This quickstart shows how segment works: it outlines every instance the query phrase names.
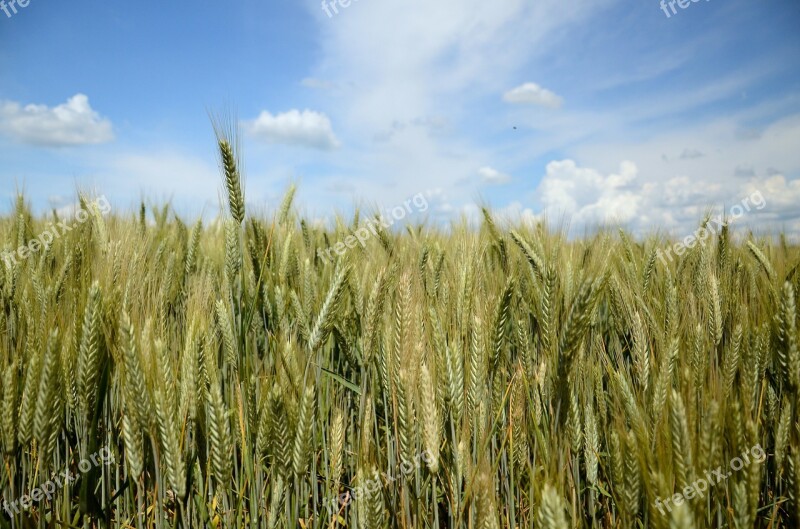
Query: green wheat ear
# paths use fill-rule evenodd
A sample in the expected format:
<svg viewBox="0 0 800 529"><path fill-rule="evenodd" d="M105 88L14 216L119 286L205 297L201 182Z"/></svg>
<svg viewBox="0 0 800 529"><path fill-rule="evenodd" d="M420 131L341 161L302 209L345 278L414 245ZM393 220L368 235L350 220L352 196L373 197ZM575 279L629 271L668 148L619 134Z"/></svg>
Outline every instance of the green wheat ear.
<svg viewBox="0 0 800 529"><path fill-rule="evenodd" d="M230 479L232 470L231 451L231 435L227 409L225 405L219 384L216 380L212 380L208 392L208 410L206 415L208 422L208 436L210 443L210 453L211 465L217 483L220 488L226 488Z"/></svg>
<svg viewBox="0 0 800 529"><path fill-rule="evenodd" d="M241 174L240 173L240 160L238 150L238 141L237 128L233 118L212 118L212 122L217 141L221 167L223 172L224 184L227 194L230 215L240 226L243 222L245 217L245 205Z"/></svg>
<svg viewBox="0 0 800 529"><path fill-rule="evenodd" d="M48 443L50 436L50 430L54 422L58 424L58 417L55 421L53 416L60 413L57 404L60 381L57 377L60 370L59 337L58 329L52 329L49 336L40 376L40 380L34 415L34 437L42 448L42 460L46 462L49 458Z"/></svg>
<svg viewBox="0 0 800 529"><path fill-rule="evenodd" d="M99 377L102 331L101 327L102 307L101 288L96 280L90 288L85 309L77 365L78 389L78 400L80 409L84 417L89 418L93 412L95 404L97 382Z"/></svg>
<svg viewBox="0 0 800 529"><path fill-rule="evenodd" d="M770 281L774 281L777 275L768 257L761 251L759 247L755 245L752 241L747 241L747 246L753 256L758 262L761 266L767 275Z"/></svg>
<svg viewBox="0 0 800 529"><path fill-rule="evenodd" d="M308 462L309 454L313 439L314 407L315 396L313 387L309 386L305 390L303 394L298 413L297 426L293 448L292 459L293 471L298 478L304 473Z"/></svg>
<svg viewBox="0 0 800 529"><path fill-rule="evenodd" d="M3 400L2 402L3 452L7 454L13 453L16 445L16 414L17 386L16 367L12 364L7 367L3 373Z"/></svg>
<svg viewBox="0 0 800 529"><path fill-rule="evenodd" d="M223 139L219 141L219 147L223 168L230 212L231 216L240 224L243 222L245 214L244 198L241 183L241 177L237 166L236 157L232 147L228 140Z"/></svg>
<svg viewBox="0 0 800 529"><path fill-rule="evenodd" d="M296 187L293 183L287 191L282 201L278 210L277 220L279 225L284 225L288 220L292 205L296 192Z"/></svg>
<svg viewBox="0 0 800 529"><path fill-rule="evenodd" d="M553 487L548 484L544 487L541 500L537 515L538 526L544 529L568 529L569 526L565 515L566 507L562 498Z"/></svg>
<svg viewBox="0 0 800 529"><path fill-rule="evenodd" d="M338 491L338 487L342 472L344 451L345 433L346 428L344 414L340 407L336 407L333 412L330 428L329 441L331 450L330 463L330 475L331 489L335 495Z"/></svg>

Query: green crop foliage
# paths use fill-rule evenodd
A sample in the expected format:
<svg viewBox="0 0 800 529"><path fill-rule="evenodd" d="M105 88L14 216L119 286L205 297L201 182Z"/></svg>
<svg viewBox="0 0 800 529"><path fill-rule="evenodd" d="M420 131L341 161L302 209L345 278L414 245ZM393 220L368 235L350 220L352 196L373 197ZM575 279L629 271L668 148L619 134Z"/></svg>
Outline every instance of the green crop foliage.
<svg viewBox="0 0 800 529"><path fill-rule="evenodd" d="M0 526L17 527L468 528L796 527L800 522L800 467L798 309L800 251L779 236L764 239L725 230L664 263L654 255L670 241L606 230L575 240L545 224L508 226L494 220L487 209L481 226L454 225L447 231L417 224L396 232L383 230L341 255L321 253L360 228L357 219L326 230L299 218L292 207L293 188L271 218L245 212L245 189L237 165L236 143L220 136L221 188L228 194L224 218L210 224L185 224L167 208L94 214L26 257L0 260L0 490L5 501ZM0 220L0 246L10 251L35 238L58 219L34 216L21 196L12 214ZM103 450L109 460L85 464Z"/></svg>

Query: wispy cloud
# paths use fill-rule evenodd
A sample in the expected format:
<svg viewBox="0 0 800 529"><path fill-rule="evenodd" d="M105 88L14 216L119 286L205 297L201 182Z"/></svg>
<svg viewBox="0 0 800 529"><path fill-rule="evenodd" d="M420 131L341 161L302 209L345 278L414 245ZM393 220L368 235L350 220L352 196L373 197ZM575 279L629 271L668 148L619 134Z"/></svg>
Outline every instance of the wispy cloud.
<svg viewBox="0 0 800 529"><path fill-rule="evenodd" d="M600 7L589 0L580 0L566 7L554 0L531 3L518 0L494 4L471 0L407 0L402 10L386 2L363 2L332 23L313 5L313 13L319 17L322 41L318 62L310 70L315 78L337 83L354 82L348 90L321 94L315 103L331 115L347 145L329 159L334 171L368 183L359 187L359 194L372 200L391 201L395 195L410 194L433 185L452 189L450 200L458 206L473 199L484 184L476 170L494 158L497 144L477 136L477 130L490 131L496 120L502 119L502 95L535 57L562 45L562 31L590 18ZM509 171L516 168L516 164L509 164ZM423 122L429 126L412 126Z"/></svg>

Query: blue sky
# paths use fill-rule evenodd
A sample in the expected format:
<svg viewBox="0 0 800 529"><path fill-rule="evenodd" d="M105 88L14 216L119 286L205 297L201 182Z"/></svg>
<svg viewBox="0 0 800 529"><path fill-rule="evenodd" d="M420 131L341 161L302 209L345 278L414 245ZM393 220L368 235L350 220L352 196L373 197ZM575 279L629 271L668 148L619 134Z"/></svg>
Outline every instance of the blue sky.
<svg viewBox="0 0 800 529"><path fill-rule="evenodd" d="M639 230L655 226L671 231L689 230L710 206L727 207L758 191L768 204L741 219L755 228L780 227L800 233L800 4L792 0L699 0L666 16L658 1L520 1L480 2L473 0L356 0L328 16L318 1L173 2L155 5L31 0L28 6L0 14L0 212L8 211L19 186L39 211L72 203L77 188L105 194L118 209L129 209L143 199L156 202L170 199L182 215L215 214L222 194L209 113L238 115L245 164L247 200L257 212L272 209L290 182L298 182L300 210L318 219L349 211L356 202L392 207L423 191L432 203L425 215L436 220L476 216L476 204L490 203L499 215L531 221L541 217L569 218L575 227L617 222Z"/></svg>

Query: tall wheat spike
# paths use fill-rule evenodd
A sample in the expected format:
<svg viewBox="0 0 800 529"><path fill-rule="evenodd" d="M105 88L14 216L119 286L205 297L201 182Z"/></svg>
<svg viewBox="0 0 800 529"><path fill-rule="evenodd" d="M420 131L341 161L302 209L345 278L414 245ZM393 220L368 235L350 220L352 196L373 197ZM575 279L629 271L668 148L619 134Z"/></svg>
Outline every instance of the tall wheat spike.
<svg viewBox="0 0 800 529"><path fill-rule="evenodd" d="M170 485L177 495L182 498L186 495L185 480L185 467L179 439L180 432L177 425L175 415L176 410L170 406L164 391L157 389L154 393L153 398L160 440Z"/></svg>
<svg viewBox="0 0 800 529"><path fill-rule="evenodd" d="M277 384L272 389L269 396L269 409L268 413L270 426L269 448L272 456L273 464L277 466L281 475L285 478L287 478L292 465L291 452L291 439L282 391Z"/></svg>
<svg viewBox="0 0 800 529"><path fill-rule="evenodd" d="M766 255L751 241L747 241L746 244L751 253L755 258L761 266L771 281L775 280L777 275L772 265Z"/></svg>
<svg viewBox="0 0 800 529"><path fill-rule="evenodd" d="M231 473L231 435L227 409L224 402L218 382L214 381L210 385L208 393L208 411L207 415L208 425L208 433L210 444L210 458L215 478L219 486L224 488L228 486Z"/></svg>
<svg viewBox="0 0 800 529"><path fill-rule="evenodd" d="M239 224L243 222L245 215L245 206L241 178L238 167L238 159L229 138L225 138L218 133L218 144L226 189L228 198L229 211L233 219Z"/></svg>
<svg viewBox="0 0 800 529"><path fill-rule="evenodd" d="M13 453L16 443L16 416L17 390L16 369L14 365L9 365L3 372L2 417L2 428L3 452L7 454Z"/></svg>
<svg viewBox="0 0 800 529"><path fill-rule="evenodd" d="M309 452L311 447L313 432L312 428L314 417L314 391L313 387L307 386L304 391L298 412L297 425L293 447L292 458L293 471L296 476L299 476L305 472L308 462Z"/></svg>
<svg viewBox="0 0 800 529"><path fill-rule="evenodd" d="M20 399L17 438L21 445L27 444L30 439L33 432L33 418L35 411L35 397L39 384L40 375L43 361L43 354L40 347L26 344L26 348L29 354L29 362L25 371L25 379Z"/></svg>
<svg viewBox="0 0 800 529"><path fill-rule="evenodd" d="M780 309L776 317L776 322L778 329L777 342L778 340L777 358L782 371L784 382L795 388L800 387L800 351L798 345L796 321L797 313L794 289L790 283L785 282L781 292Z"/></svg>
<svg viewBox="0 0 800 529"><path fill-rule="evenodd" d="M649 384L651 359L650 361L650 353L644 328L640 315L635 313L633 321L634 326L633 331L634 348L633 353L634 363L637 373L637 379L644 392L647 392Z"/></svg>
<svg viewBox="0 0 800 529"><path fill-rule="evenodd" d="M78 382L78 402L83 415L88 418L94 409L96 394L96 386L99 373L101 349L101 290L99 284L95 281L90 288L85 309L77 364Z"/></svg>
<svg viewBox="0 0 800 529"><path fill-rule="evenodd" d="M686 412L683 401L680 395L677 391L673 390L671 397L671 427L673 451L673 460L677 477L677 487L681 490L693 481L693 469L691 443L686 417Z"/></svg>
<svg viewBox="0 0 800 529"><path fill-rule="evenodd" d="M429 470L434 474L438 472L439 466L439 447L441 438L439 413L435 393L435 386L430 371L427 366L423 363L420 369L420 376L419 380L420 390L420 406L424 444L425 449L428 455L426 460Z"/></svg>
<svg viewBox="0 0 800 529"><path fill-rule="evenodd" d="M343 412L341 408L335 408L333 415L333 419L331 425L329 445L331 450L330 469L330 477L334 494L338 494L338 487L342 472L343 465L345 434L345 424Z"/></svg>
<svg viewBox="0 0 800 529"><path fill-rule="evenodd" d="M585 427L584 428L584 458L587 480L592 485L596 485L598 477L598 466L600 451L600 441L598 431L597 422L594 410L590 402L587 402L584 412Z"/></svg>
<svg viewBox="0 0 800 529"><path fill-rule="evenodd" d="M60 369L59 362L60 358L59 349L59 334L57 329L53 329L50 334L45 352L39 383L38 394L36 401L34 417L34 437L41 446L46 447L50 436L50 426L53 421L52 417L57 411L54 407L60 384L57 376ZM49 453L42 453L42 459L46 461L49 457Z"/></svg>
<svg viewBox="0 0 800 529"><path fill-rule="evenodd" d="M310 333L308 344L310 350L314 352L330 332L333 320L337 309L340 302L348 271L347 267L343 266L337 270L321 308L314 325Z"/></svg>

